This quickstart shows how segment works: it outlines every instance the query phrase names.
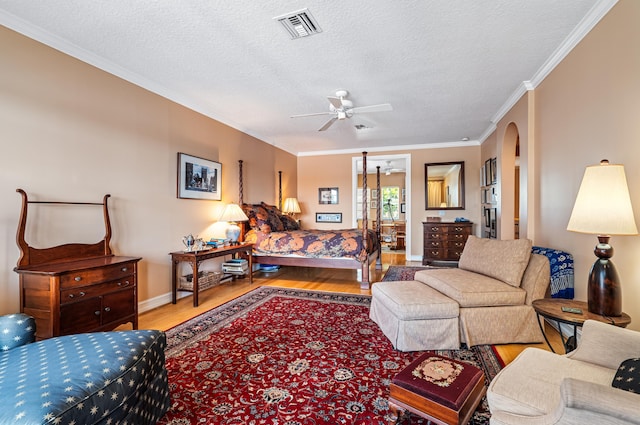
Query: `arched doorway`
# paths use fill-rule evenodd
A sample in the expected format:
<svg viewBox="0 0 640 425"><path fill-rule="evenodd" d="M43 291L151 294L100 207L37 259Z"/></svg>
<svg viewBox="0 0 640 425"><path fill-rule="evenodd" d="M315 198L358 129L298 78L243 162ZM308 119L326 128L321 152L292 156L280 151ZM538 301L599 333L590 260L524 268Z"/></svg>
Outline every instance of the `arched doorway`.
<svg viewBox="0 0 640 425"><path fill-rule="evenodd" d="M526 228L524 233L520 225L521 196L522 194L521 186L522 176L520 174L520 137L518 128L516 124L511 122L506 127L502 145L502 155L501 162L502 166L501 185L501 191L502 199L500 205L500 239L517 239L522 234L526 234Z"/></svg>

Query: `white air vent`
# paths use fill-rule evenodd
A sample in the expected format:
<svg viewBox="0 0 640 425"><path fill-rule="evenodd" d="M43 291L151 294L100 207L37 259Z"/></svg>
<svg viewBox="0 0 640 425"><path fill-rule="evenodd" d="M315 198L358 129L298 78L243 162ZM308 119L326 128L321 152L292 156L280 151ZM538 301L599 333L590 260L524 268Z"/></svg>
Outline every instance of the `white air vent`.
<svg viewBox="0 0 640 425"><path fill-rule="evenodd" d="M299 11L272 18L280 22L292 39L295 39L305 37L322 32L322 30L314 19L309 10L305 8Z"/></svg>

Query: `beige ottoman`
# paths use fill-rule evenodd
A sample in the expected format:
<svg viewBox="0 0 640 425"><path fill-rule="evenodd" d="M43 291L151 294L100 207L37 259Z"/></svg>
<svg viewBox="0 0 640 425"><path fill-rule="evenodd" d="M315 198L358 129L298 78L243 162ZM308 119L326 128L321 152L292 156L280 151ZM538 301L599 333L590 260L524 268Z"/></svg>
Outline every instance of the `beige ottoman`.
<svg viewBox="0 0 640 425"><path fill-rule="evenodd" d="M372 298L370 310L370 317L381 329L398 351L418 351L442 349L459 349L460 343L458 320L459 312L459 307L457 303L441 293L418 281L389 281L375 283L372 288Z"/></svg>

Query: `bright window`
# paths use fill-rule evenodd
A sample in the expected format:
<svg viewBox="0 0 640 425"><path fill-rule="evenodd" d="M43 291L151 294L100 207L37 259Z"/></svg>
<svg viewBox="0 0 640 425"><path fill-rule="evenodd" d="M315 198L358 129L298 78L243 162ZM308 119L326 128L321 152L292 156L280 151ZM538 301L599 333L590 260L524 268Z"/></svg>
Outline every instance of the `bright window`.
<svg viewBox="0 0 640 425"><path fill-rule="evenodd" d="M395 220L399 219L400 209L399 207L400 203L400 188L396 186L392 186L388 187L382 187L381 190L382 194L381 205L382 210L381 213L381 218L389 220Z"/></svg>

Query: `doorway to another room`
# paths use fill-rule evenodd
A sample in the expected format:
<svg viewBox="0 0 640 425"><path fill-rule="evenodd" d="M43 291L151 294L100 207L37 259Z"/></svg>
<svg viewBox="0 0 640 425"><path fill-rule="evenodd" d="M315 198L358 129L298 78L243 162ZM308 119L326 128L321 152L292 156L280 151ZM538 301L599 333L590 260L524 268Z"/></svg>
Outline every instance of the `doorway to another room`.
<svg viewBox="0 0 640 425"><path fill-rule="evenodd" d="M367 157L367 216L370 229L376 229L378 215L380 217L381 239L383 251L383 258L402 257L402 261L408 261L411 257L411 178L411 154L397 154L395 155L375 155ZM353 227L361 227L363 204L362 178L363 174L363 162L361 157L354 157L352 164L353 190L354 196ZM380 194L377 190L377 178L378 166L380 171ZM393 263L398 263L400 259L394 259ZM395 255L384 255L386 253Z"/></svg>

